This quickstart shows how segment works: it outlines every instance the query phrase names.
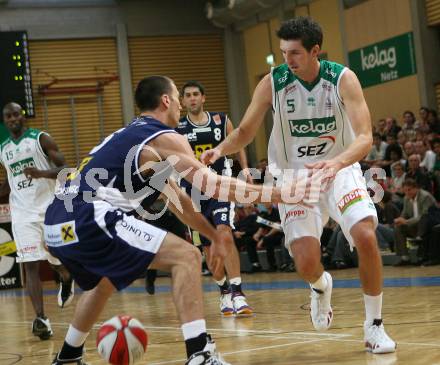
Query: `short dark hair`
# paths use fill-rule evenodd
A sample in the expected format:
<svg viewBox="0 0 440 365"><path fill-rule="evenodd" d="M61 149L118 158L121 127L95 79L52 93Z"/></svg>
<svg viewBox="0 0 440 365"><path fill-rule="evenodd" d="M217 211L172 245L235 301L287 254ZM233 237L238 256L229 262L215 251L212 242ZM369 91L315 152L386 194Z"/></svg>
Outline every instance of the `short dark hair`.
<svg viewBox="0 0 440 365"><path fill-rule="evenodd" d="M375 139L382 139L382 138L381 134L377 132L373 132L372 136L374 140Z"/></svg>
<svg viewBox="0 0 440 365"><path fill-rule="evenodd" d="M135 93L135 99L137 107L142 111L149 110L153 110L157 108L160 104L160 99L162 95L166 94L170 94L172 90L172 80L165 76L154 75L143 79L138 83Z"/></svg>
<svg viewBox="0 0 440 365"><path fill-rule="evenodd" d="M316 45L322 46L323 39L323 35L321 26L315 21L309 17L299 16L288 20L282 23L279 29L276 34L280 39L285 40L301 40L303 46L308 52Z"/></svg>
<svg viewBox="0 0 440 365"><path fill-rule="evenodd" d="M403 183L402 186L404 187L408 187L419 188L419 185L415 179L411 178L406 178Z"/></svg>
<svg viewBox="0 0 440 365"><path fill-rule="evenodd" d="M404 111L403 116L405 116L407 114L411 115L412 118L414 122L415 120L415 116L413 112L409 110L405 110L407 111Z"/></svg>
<svg viewBox="0 0 440 365"><path fill-rule="evenodd" d="M198 81L194 80L189 80L183 85L181 93L182 93L182 97L183 96L187 87L197 87L202 95L206 94L205 93L205 90L203 85Z"/></svg>
<svg viewBox="0 0 440 365"><path fill-rule="evenodd" d="M431 145L434 146L435 144L439 144L440 146L440 138L435 138L431 141Z"/></svg>

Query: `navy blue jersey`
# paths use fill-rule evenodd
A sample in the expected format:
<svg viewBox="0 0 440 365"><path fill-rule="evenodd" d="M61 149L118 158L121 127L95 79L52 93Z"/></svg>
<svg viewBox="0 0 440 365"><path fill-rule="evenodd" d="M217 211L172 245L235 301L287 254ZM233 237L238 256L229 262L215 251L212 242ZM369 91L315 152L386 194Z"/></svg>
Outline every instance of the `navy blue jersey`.
<svg viewBox="0 0 440 365"><path fill-rule="evenodd" d="M71 194L77 194L84 197L86 191L91 196L98 197L126 210L135 209L134 202L146 199L148 203L143 206L151 204L157 199L167 179L173 170L166 162L152 163L147 169L155 174L149 178L144 178L139 170L143 168L138 166L140 152L147 143L163 133L176 133L173 129L155 119L145 116L141 116L134 119L128 126L117 131L109 136L99 145L92 149L88 156L84 158L79 167L75 172L69 175L65 186L56 192L57 197L63 199L62 195Z"/></svg>
<svg viewBox="0 0 440 365"><path fill-rule="evenodd" d="M226 115L222 113L212 112L206 112L209 120L203 125L197 125L191 121L188 115L180 119L179 124L176 131L186 137L197 159L199 159L202 153L206 150L211 149L217 146L226 138L227 132L227 123L228 119ZM229 169L226 157L220 157L214 164L210 166L214 171L221 175L224 169ZM225 175L229 175L228 171Z"/></svg>

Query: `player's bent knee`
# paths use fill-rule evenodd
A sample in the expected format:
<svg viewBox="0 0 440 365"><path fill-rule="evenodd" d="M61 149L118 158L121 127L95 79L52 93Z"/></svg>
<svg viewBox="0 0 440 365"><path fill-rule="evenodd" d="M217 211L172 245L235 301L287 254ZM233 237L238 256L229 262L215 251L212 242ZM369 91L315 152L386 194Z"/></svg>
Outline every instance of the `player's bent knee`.
<svg viewBox="0 0 440 365"><path fill-rule="evenodd" d="M182 263L186 263L184 264L189 265L192 267L196 267L201 266L202 258L200 250L195 246L189 245L187 245L182 253L182 258L181 256Z"/></svg>
<svg viewBox="0 0 440 365"><path fill-rule="evenodd" d="M377 249L377 241L375 231L374 231L370 229L361 229L363 230L358 230L356 235L354 236L353 236L355 244L358 250L373 250Z"/></svg>
<svg viewBox="0 0 440 365"><path fill-rule="evenodd" d="M295 267L298 273L302 276L303 276L307 277L312 276L316 273L319 268L321 264L319 259L312 257L304 257L300 260L295 260Z"/></svg>

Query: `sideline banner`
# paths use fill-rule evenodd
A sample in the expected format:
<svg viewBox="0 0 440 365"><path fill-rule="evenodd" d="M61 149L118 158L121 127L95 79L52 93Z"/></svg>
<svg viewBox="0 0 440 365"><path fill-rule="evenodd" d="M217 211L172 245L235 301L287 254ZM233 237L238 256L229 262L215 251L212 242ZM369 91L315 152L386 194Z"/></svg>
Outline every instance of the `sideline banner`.
<svg viewBox="0 0 440 365"><path fill-rule="evenodd" d="M7 229L10 228L11 223L2 223L0 226L0 290L6 289L17 288L21 288L22 284L20 268L19 264L16 263L16 250L15 243Z"/></svg>
<svg viewBox="0 0 440 365"><path fill-rule="evenodd" d="M398 36L381 41L353 51L348 54L350 67L357 75L363 88L391 81L415 74L417 72L414 48L413 33L409 32Z"/></svg>

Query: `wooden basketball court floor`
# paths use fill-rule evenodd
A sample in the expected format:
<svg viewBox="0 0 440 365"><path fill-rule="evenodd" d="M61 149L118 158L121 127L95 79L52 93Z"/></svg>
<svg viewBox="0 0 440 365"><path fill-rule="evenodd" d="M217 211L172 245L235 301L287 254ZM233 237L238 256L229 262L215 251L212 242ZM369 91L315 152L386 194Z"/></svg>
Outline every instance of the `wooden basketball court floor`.
<svg viewBox="0 0 440 365"><path fill-rule="evenodd" d="M362 339L363 333L364 308L356 269L331 272L334 278L333 302L334 318L332 329L323 333L315 332L309 320L309 290L295 273L256 274L243 276L245 289L249 302L255 309L255 316L250 318L222 318L218 313L218 293L210 278L204 278L205 292L205 310L208 329L215 339L219 350L227 361L235 365L339 364L386 365L440 364L440 265L428 268L420 267L397 268L385 267L384 316L387 331L398 344L396 354L374 355L364 352ZM73 311L73 306L62 310L56 306L56 288L54 283L45 283L45 305L55 333L52 340L42 341L31 335L32 307L23 289L0 292L0 365L27 364L49 364L55 352L60 348ZM142 279L123 292L114 294L100 318L101 322L117 314L128 314L138 318L144 324L149 336L149 345L142 364L156 365L175 364L185 364L185 351L179 324L170 294L170 278L158 278L156 294L150 297L144 290ZM86 359L89 364L105 364L96 352L95 341L96 325L86 344Z"/></svg>

